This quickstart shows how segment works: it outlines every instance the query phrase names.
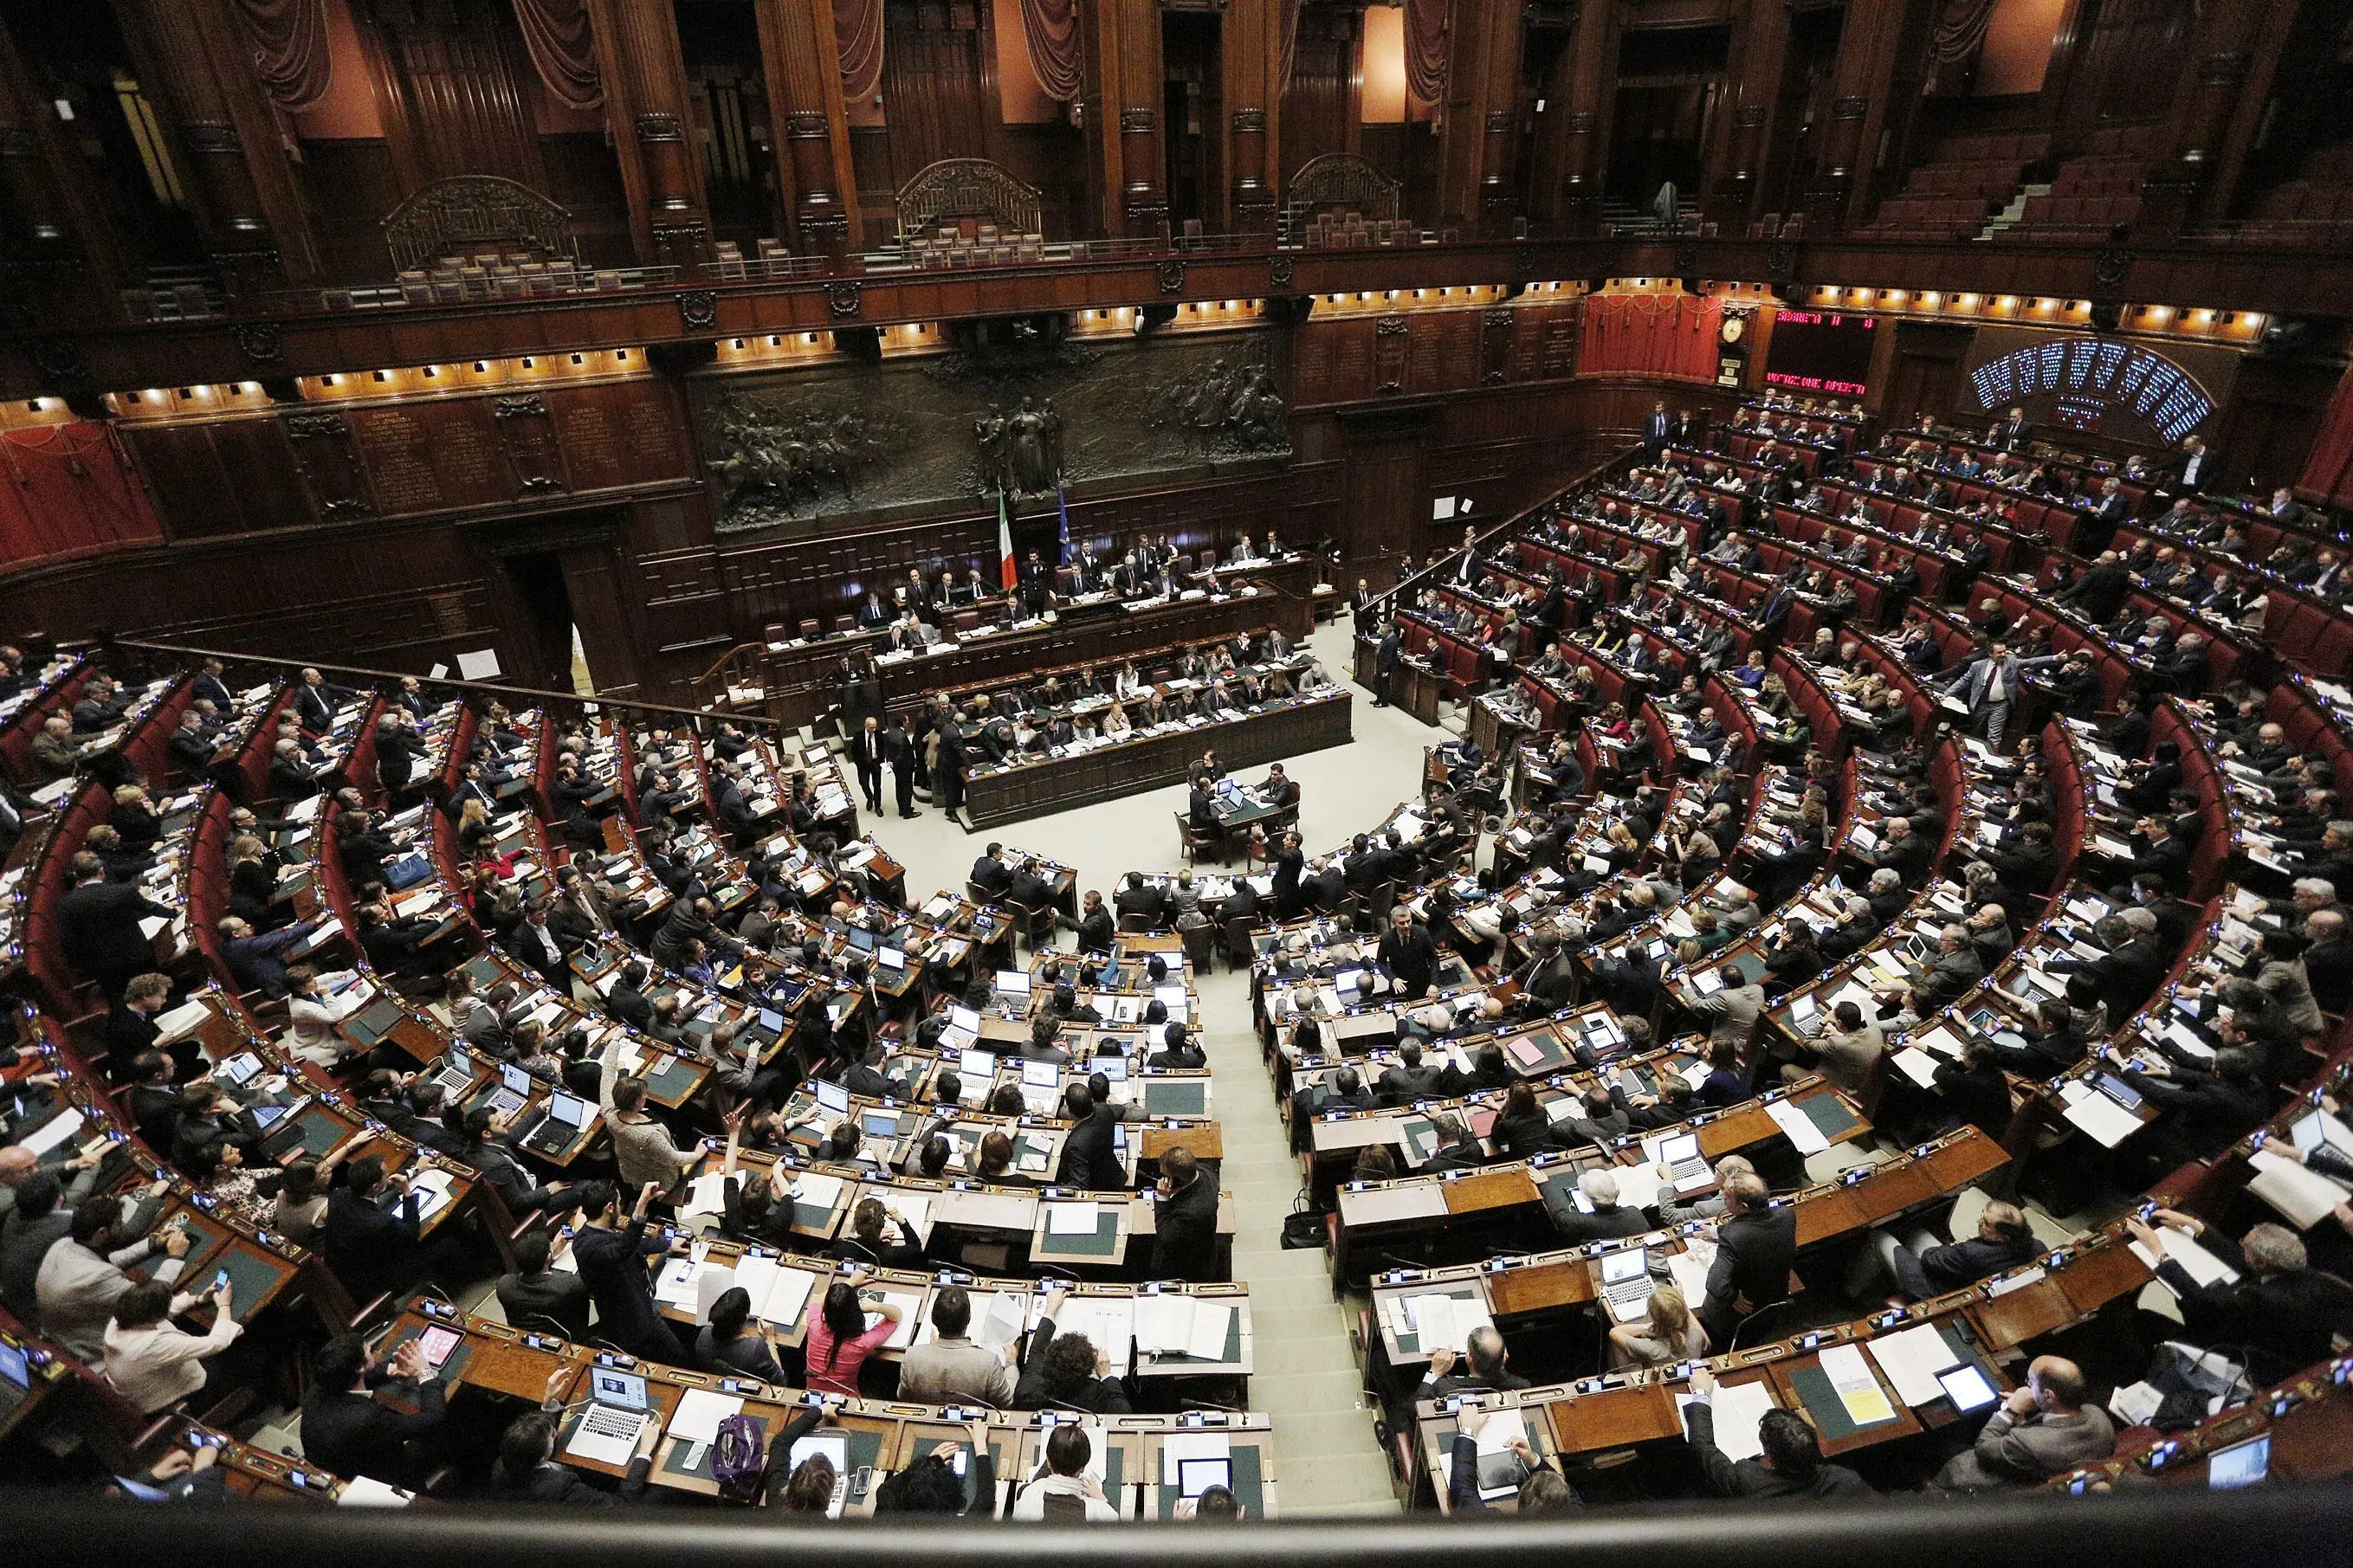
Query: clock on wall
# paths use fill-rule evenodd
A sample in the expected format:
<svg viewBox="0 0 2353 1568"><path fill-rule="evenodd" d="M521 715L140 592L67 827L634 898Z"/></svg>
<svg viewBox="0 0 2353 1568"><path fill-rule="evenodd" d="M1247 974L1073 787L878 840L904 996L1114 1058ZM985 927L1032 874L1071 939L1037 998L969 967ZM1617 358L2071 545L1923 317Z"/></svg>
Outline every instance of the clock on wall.
<svg viewBox="0 0 2353 1568"><path fill-rule="evenodd" d="M1720 328L1721 341L1727 345L1736 344L1744 338L1748 318L1743 314L1727 313L1722 317Z"/></svg>

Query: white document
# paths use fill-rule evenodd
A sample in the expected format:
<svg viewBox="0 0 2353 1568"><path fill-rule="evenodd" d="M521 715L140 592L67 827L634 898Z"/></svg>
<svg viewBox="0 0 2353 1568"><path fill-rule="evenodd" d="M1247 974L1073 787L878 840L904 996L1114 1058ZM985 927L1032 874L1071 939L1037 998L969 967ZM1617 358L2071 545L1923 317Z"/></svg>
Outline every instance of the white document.
<svg viewBox="0 0 2353 1568"><path fill-rule="evenodd" d="M344 1484L335 1500L339 1506L400 1508L409 1506L413 1494L365 1476L355 1476Z"/></svg>
<svg viewBox="0 0 2353 1568"><path fill-rule="evenodd" d="M794 1178L794 1198L797 1203L808 1205L815 1208L829 1210L839 1203L843 1184L841 1178L826 1173L804 1171L796 1173Z"/></svg>
<svg viewBox="0 0 2353 1568"><path fill-rule="evenodd" d="M2200 1286L2233 1282L2240 1275L2189 1235L2168 1226L2155 1226L2163 1256L2179 1262ZM2137 1239L2130 1244L2133 1251L2154 1273L2162 1258Z"/></svg>
<svg viewBox="0 0 2353 1568"><path fill-rule="evenodd" d="M1870 1341L1869 1351L1900 1397L1909 1406L1917 1407L1932 1402L1945 1394L1936 1374L1959 1362L1935 1323L1925 1323Z"/></svg>
<svg viewBox="0 0 2353 1568"><path fill-rule="evenodd" d="M1736 1462L1742 1459L1760 1458L1763 1451L1758 1428L1764 1413L1777 1406L1767 1380L1761 1377L1752 1382L1737 1384L1718 1384L1711 1397L1715 1445L1727 1459Z"/></svg>
<svg viewBox="0 0 2353 1568"><path fill-rule="evenodd" d="M1093 1236L1100 1230L1100 1205L1092 1202L1051 1204L1048 1205L1046 1229L1048 1236Z"/></svg>
<svg viewBox="0 0 2353 1568"><path fill-rule="evenodd" d="M703 1389L685 1390L668 1424L667 1434L691 1443L709 1444L714 1441L721 1423L728 1416L741 1413L744 1403L741 1396L721 1394Z"/></svg>
<svg viewBox="0 0 2353 1568"><path fill-rule="evenodd" d="M1801 1156L1821 1152L1829 1148L1829 1140L1800 1108L1790 1100L1782 1100L1767 1106L1767 1113L1787 1136Z"/></svg>
<svg viewBox="0 0 2353 1568"><path fill-rule="evenodd" d="M1849 1343L1829 1347L1820 1352L1820 1365L1844 1405L1849 1418L1858 1426L1894 1419L1897 1414L1886 1398L1858 1345Z"/></svg>
<svg viewBox="0 0 2353 1568"><path fill-rule="evenodd" d="M1647 1163L1639 1165L1609 1167L1609 1173L1618 1183L1620 1205L1636 1208L1647 1208L1658 1204L1662 1185L1655 1164Z"/></svg>
<svg viewBox="0 0 2353 1568"><path fill-rule="evenodd" d="M1915 1047L1906 1047L1897 1052L1892 1059L1894 1065L1924 1089L1933 1087L1937 1064L1927 1053Z"/></svg>
<svg viewBox="0 0 2353 1568"><path fill-rule="evenodd" d="M69 1106L37 1130L21 1140L20 1147L37 1159L67 1143L80 1132L86 1122L83 1111Z"/></svg>
<svg viewBox="0 0 2353 1568"><path fill-rule="evenodd" d="M2113 1148L2141 1128L2140 1121L2109 1096L2073 1079L2060 1090L2066 1103L2063 1113L2066 1120L2105 1147Z"/></svg>
<svg viewBox="0 0 2353 1568"><path fill-rule="evenodd" d="M2318 1224L2348 1199L2347 1190L2325 1176L2268 1150L2260 1150L2249 1156L2249 1163L2256 1173L2247 1189L2272 1206L2299 1229Z"/></svg>
<svg viewBox="0 0 2353 1568"><path fill-rule="evenodd" d="M174 1042L200 1026L212 1016L212 1010L204 998L200 996L155 1016L154 1025L159 1032L156 1046L160 1047Z"/></svg>
<svg viewBox="0 0 2353 1568"><path fill-rule="evenodd" d="M800 1319L813 1292L818 1277L807 1270L779 1266L765 1297L759 1306L758 1315L764 1321L787 1327Z"/></svg>
<svg viewBox="0 0 2353 1568"><path fill-rule="evenodd" d="M1667 1262L1671 1276L1688 1303L1705 1300L1707 1276L1713 1262L1713 1247L1709 1247L1704 1260L1697 1251L1687 1244L1686 1251L1668 1256Z"/></svg>
<svg viewBox="0 0 2353 1568"><path fill-rule="evenodd" d="M901 1315L881 1348L904 1350L912 1344L915 1329L924 1317L925 1293L920 1289L913 1291L886 1289L880 1292L883 1300L897 1305L901 1310ZM869 1328L881 1321L880 1314L869 1311Z"/></svg>
<svg viewBox="0 0 2353 1568"><path fill-rule="evenodd" d="M719 1215L724 1214L724 1185L727 1178L719 1172L712 1172L696 1176L690 1184L682 1208L683 1212Z"/></svg>
<svg viewBox="0 0 2353 1568"><path fill-rule="evenodd" d="M1177 1485L1180 1463L1189 1460L1229 1458L1231 1454L1230 1439L1224 1432L1169 1432L1162 1437L1163 1485Z"/></svg>

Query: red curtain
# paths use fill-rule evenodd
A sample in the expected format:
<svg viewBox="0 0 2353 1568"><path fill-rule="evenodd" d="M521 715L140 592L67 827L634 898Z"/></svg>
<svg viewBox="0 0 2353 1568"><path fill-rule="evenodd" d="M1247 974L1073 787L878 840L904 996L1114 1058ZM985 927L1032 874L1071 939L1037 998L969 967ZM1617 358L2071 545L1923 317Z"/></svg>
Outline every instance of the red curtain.
<svg viewBox="0 0 2353 1568"><path fill-rule="evenodd" d="M1028 52L1037 79L1048 97L1067 103L1077 100L1082 90L1082 67L1076 0L1020 0L1019 8Z"/></svg>
<svg viewBox="0 0 2353 1568"><path fill-rule="evenodd" d="M1405 65L1409 100L1414 104L1433 108L1443 100L1449 50L1447 0L1406 0L1404 26Z"/></svg>
<svg viewBox="0 0 2353 1568"><path fill-rule="evenodd" d="M596 58L592 23L585 0L514 0L519 23L536 71L553 98L567 109L584 110L600 107L606 99Z"/></svg>
<svg viewBox="0 0 2353 1568"><path fill-rule="evenodd" d="M1716 367L1715 345L1721 319L1721 302L1713 297L1667 294L1592 296L1584 300L1581 348L1577 369L1579 374L1642 374L1681 379L1713 381Z"/></svg>
<svg viewBox="0 0 2353 1568"><path fill-rule="evenodd" d="M69 425L32 427L0 433L0 552L12 563L103 546L158 540L162 533L144 490L111 430L100 423L80 422Z"/></svg>
<svg viewBox="0 0 2353 1568"><path fill-rule="evenodd" d="M1929 47L1930 76L1925 89L1931 96L1958 93L1966 88L1969 74L1980 58L1997 0L1944 0L1933 26Z"/></svg>
<svg viewBox="0 0 2353 1568"><path fill-rule="evenodd" d="M832 0L839 66L845 100L857 101L871 99L881 85L884 60L884 22L882 0Z"/></svg>
<svg viewBox="0 0 2353 1568"><path fill-rule="evenodd" d="M324 98L331 81L331 67L323 0L235 0L235 10L251 43L257 71L277 109L290 113L309 108Z"/></svg>
<svg viewBox="0 0 2353 1568"><path fill-rule="evenodd" d="M2349 368L2333 395L2298 487L2307 499L2322 505L2353 506L2353 368Z"/></svg>

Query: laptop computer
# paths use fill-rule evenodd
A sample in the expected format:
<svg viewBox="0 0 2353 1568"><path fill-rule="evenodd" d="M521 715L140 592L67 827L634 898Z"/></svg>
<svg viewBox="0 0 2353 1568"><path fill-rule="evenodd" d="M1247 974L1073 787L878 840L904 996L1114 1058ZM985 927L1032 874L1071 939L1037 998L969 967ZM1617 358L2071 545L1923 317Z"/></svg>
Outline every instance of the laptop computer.
<svg viewBox="0 0 2353 1568"><path fill-rule="evenodd" d="M1646 1314L1652 1289L1648 1267L1647 1249L1639 1247L1607 1255L1601 1261L1601 1292L1616 1321L1622 1322L1639 1320Z"/></svg>
<svg viewBox="0 0 2353 1568"><path fill-rule="evenodd" d="M531 1147L550 1152L561 1149L570 1142L587 1121L592 1110L588 1101L560 1090L550 1095L543 1118L528 1141Z"/></svg>
<svg viewBox="0 0 2353 1568"><path fill-rule="evenodd" d="M611 1367L597 1366L590 1368L589 1402L565 1447L569 1453L614 1465L626 1464L630 1458L649 1413L646 1379L642 1375Z"/></svg>
<svg viewBox="0 0 2353 1568"><path fill-rule="evenodd" d="M1697 1134L1686 1132L1667 1137L1659 1144L1659 1162L1668 1165L1678 1192L1704 1184L1713 1175L1708 1163L1700 1152Z"/></svg>
<svg viewBox="0 0 2353 1568"><path fill-rule="evenodd" d="M528 1071L514 1064L502 1064L500 1068L500 1087L492 1090L486 1102L496 1115L510 1115L522 1110L534 1088L534 1082Z"/></svg>

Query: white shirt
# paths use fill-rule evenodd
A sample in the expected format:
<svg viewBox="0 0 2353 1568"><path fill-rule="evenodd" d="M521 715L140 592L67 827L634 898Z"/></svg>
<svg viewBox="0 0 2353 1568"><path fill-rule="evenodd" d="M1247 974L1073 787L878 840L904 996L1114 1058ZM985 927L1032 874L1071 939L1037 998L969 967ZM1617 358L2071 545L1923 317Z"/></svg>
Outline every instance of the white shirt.
<svg viewBox="0 0 2353 1568"><path fill-rule="evenodd" d="M1015 1501L1009 1517L1016 1520L1039 1521L1045 1517L1044 1503L1049 1495L1082 1499L1087 1522L1116 1522L1120 1516L1108 1502L1099 1498L1086 1495L1082 1488L1082 1478L1051 1474L1023 1486Z"/></svg>
<svg viewBox="0 0 2353 1568"><path fill-rule="evenodd" d="M239 1335L242 1326L224 1312L206 1336L192 1335L165 1321L130 1330L110 1322L105 1333L102 1371L110 1384L150 1415L205 1387L207 1375L199 1360L221 1350Z"/></svg>

